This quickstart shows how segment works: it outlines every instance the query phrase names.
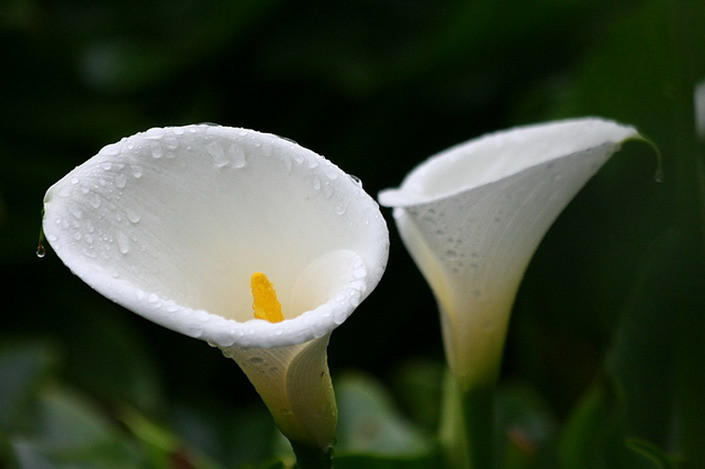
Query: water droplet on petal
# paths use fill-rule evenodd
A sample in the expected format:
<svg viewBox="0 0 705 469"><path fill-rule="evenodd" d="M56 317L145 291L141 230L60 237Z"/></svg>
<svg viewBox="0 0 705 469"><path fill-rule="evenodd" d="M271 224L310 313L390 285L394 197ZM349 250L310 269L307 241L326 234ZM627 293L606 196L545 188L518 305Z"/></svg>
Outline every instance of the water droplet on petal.
<svg viewBox="0 0 705 469"><path fill-rule="evenodd" d="M126 187L127 181L127 176L123 173L118 173L115 179L115 186L118 188L122 189Z"/></svg>
<svg viewBox="0 0 705 469"><path fill-rule="evenodd" d="M152 128L147 130L144 134L145 137L150 139L159 140L164 136L165 132L166 131L162 128Z"/></svg>
<svg viewBox="0 0 705 469"><path fill-rule="evenodd" d="M346 207L343 203L338 203L340 204L336 204L335 209L334 208L336 214L341 216L345 214L347 208Z"/></svg>
<svg viewBox="0 0 705 469"><path fill-rule="evenodd" d="M157 159L161 158L164 154L164 150L162 146L156 143L153 143L150 148L150 153L153 158Z"/></svg>
<svg viewBox="0 0 705 469"><path fill-rule="evenodd" d="M128 219L131 223L137 223L141 220L141 216L136 212L134 210L128 209L126 211L126 215Z"/></svg>
<svg viewBox="0 0 705 469"><path fill-rule="evenodd" d="M94 194L90 197L89 204L95 209L96 209L100 207L101 203L101 198L98 194Z"/></svg>
<svg viewBox="0 0 705 469"><path fill-rule="evenodd" d="M233 144L230 149L230 152L233 156L233 166L238 169L245 167L247 162L246 155L241 147L235 144Z"/></svg>
<svg viewBox="0 0 705 469"><path fill-rule="evenodd" d="M313 189L317 191L321 189L321 181L319 177L315 175L312 181L312 185Z"/></svg>
<svg viewBox="0 0 705 469"><path fill-rule="evenodd" d="M38 258L44 258L46 254L46 250L42 243L39 243L37 246L36 251L35 253Z"/></svg>
<svg viewBox="0 0 705 469"><path fill-rule="evenodd" d="M119 231L118 231L116 235L116 239L118 247L120 253L124 255L128 253L130 248L129 242L129 238L123 233Z"/></svg>
<svg viewBox="0 0 705 469"><path fill-rule="evenodd" d="M116 156L120 153L121 149L121 147L119 143L113 143L115 144L110 144L103 147L99 152L101 154L108 156Z"/></svg>
<svg viewBox="0 0 705 469"><path fill-rule="evenodd" d="M229 159L227 158L223 149L219 142L211 142L205 145L206 150L211 157L215 166L219 168L225 167L229 163Z"/></svg>

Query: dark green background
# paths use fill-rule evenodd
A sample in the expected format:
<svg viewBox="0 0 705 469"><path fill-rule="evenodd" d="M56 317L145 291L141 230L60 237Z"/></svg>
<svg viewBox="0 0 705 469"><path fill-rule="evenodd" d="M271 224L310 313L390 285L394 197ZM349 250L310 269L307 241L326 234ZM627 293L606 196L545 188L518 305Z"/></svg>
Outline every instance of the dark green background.
<svg viewBox="0 0 705 469"><path fill-rule="evenodd" d="M694 132L693 86L705 79L705 3L698 0L608 0L467 1L373 0L303 2L258 0L64 1L3 0L0 4L0 277L4 299L0 329L0 459L25 468L33 456L52 467L110 467L171 465L175 457L186 466L208 467L195 453L219 467L266 462L272 453L270 422L253 390L236 365L202 343L160 328L108 302L71 275L51 251L42 261L34 257L44 190L104 145L149 127L205 122L253 128L286 136L323 155L362 180L370 195L397 184L412 167L439 150L491 130L557 118L596 115L634 125L661 150L663 182L656 183L657 157L648 145L632 143L614 157L568 208L547 235L528 271L512 319L502 380L500 455L503 467L657 467L680 463L693 468L705 463L705 198L704 143ZM389 268L378 288L333 336L329 351L332 373L344 393L370 378L382 382L396 409L426 435L435 429L439 366L443 358L434 299L401 244L389 212L385 211L393 238ZM104 421L112 451L63 450L60 427L70 420L60 397L68 394ZM373 444L362 449L341 433L340 467L346 467L345 452L377 454ZM127 414L158 423L169 437L152 438ZM92 428L90 418L67 426L78 432L67 444L90 440L79 432Z"/></svg>

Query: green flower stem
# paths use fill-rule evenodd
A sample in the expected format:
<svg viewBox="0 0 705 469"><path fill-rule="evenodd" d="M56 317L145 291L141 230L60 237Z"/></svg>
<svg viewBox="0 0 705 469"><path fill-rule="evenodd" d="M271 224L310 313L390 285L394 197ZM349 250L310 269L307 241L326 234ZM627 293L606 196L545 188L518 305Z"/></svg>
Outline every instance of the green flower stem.
<svg viewBox="0 0 705 469"><path fill-rule="evenodd" d="M324 451L318 446L299 443L290 440L290 442L296 457L296 468L301 469L330 469L332 466L332 447Z"/></svg>
<svg viewBox="0 0 705 469"><path fill-rule="evenodd" d="M495 385L494 381L479 383L467 389L462 389L449 373L446 380L444 394L444 406L442 418L441 439L445 451L448 467L462 469L488 469L493 467L494 455L494 397Z"/></svg>

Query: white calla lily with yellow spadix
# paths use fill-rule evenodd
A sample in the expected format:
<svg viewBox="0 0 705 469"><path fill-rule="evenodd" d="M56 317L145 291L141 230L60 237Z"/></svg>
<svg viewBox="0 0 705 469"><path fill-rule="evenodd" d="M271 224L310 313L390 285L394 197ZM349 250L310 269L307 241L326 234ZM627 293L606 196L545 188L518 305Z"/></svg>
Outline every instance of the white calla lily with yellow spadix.
<svg viewBox="0 0 705 469"><path fill-rule="evenodd" d="M475 400L496 382L511 309L523 274L540 241L555 219L574 196L620 146L626 140L640 138L635 128L596 118L585 118L528 126L495 133L460 144L430 158L408 174L399 188L384 191L378 196L382 206L394 207L394 218L405 245L434 292L440 312L446 356L458 392ZM476 454L455 459L458 466L489 467L488 455ZM473 405L471 419L487 410L488 402ZM482 454L490 448L468 449ZM475 428L480 433L490 429Z"/></svg>
<svg viewBox="0 0 705 469"><path fill-rule="evenodd" d="M358 181L322 157L290 141L256 131L209 125L149 129L108 146L53 185L45 195L43 229L47 240L64 263L85 282L106 297L156 323L216 346L240 365L265 401L281 431L294 443L318 447L325 453L334 440L336 409L327 363L326 351L330 333L346 319L379 282L388 257L388 231L375 201L365 193Z"/></svg>

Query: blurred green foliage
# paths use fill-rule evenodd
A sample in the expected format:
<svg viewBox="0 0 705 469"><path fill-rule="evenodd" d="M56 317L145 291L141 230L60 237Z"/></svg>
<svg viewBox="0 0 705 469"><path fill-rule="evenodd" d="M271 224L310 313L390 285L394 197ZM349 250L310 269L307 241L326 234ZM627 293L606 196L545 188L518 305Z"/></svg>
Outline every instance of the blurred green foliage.
<svg viewBox="0 0 705 469"><path fill-rule="evenodd" d="M44 190L107 143L153 126L214 122L272 132L292 138L359 176L370 193L398 184L406 172L430 154L487 131L561 117L597 115L634 125L660 148L663 182L655 183L656 159L648 146L629 143L579 195L547 235L529 269L515 306L498 403L500 468L702 467L705 459L705 144L694 131L693 87L705 79L705 4L700 0L538 0L533 2L385 0L287 2L270 0L67 1L7 0L0 3L0 155L0 276L7 299L0 329L0 466L24 468L117 467L274 468L291 459L252 388L236 366L203 344L161 329L106 301L71 275L51 252L41 261L34 256ZM329 353L341 411L338 467L396 468L433 467L442 349L433 299L392 228L392 250L388 271L378 289L333 336Z"/></svg>

